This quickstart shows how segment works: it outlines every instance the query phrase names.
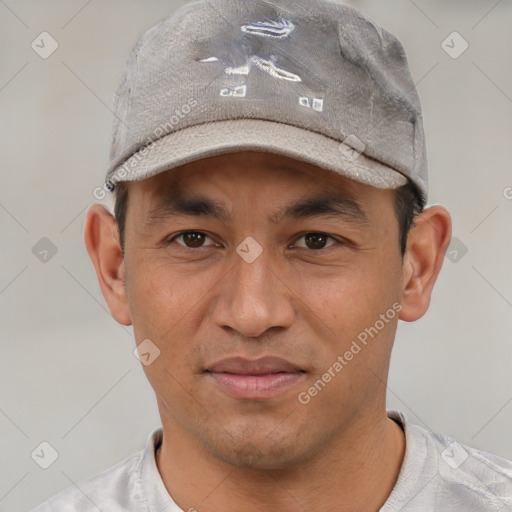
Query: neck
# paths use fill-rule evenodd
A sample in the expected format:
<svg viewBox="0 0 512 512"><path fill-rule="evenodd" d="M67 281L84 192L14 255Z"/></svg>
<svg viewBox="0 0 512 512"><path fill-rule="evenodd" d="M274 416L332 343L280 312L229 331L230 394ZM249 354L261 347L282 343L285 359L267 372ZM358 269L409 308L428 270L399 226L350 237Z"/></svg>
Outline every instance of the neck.
<svg viewBox="0 0 512 512"><path fill-rule="evenodd" d="M164 434L161 447L157 454L157 465L163 481L174 501L185 511L215 512L219 510L243 512L261 512L277 508L285 512L312 510L320 512L336 511L351 512L358 510L378 511L385 502L397 480L405 451L405 437L401 428L382 412L378 419L361 417L353 420L337 438L311 459L285 469L273 470L253 470L231 466L213 457L189 434L181 430L179 425L163 422Z"/></svg>

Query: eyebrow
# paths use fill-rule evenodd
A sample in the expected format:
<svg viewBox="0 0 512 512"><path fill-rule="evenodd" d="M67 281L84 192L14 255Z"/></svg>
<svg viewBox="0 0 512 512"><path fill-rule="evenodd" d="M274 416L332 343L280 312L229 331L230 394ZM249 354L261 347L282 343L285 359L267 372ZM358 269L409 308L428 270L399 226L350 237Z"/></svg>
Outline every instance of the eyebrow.
<svg viewBox="0 0 512 512"><path fill-rule="evenodd" d="M304 198L269 215L266 219L273 224L278 224L288 220L296 220L319 217L343 220L362 225L369 225L369 219L363 207L353 197L341 192L324 191L319 194ZM174 216L210 217L231 225L231 219L228 211L223 203L200 195L185 197L178 190L164 195L149 213L146 221L150 224L156 224L161 221Z"/></svg>

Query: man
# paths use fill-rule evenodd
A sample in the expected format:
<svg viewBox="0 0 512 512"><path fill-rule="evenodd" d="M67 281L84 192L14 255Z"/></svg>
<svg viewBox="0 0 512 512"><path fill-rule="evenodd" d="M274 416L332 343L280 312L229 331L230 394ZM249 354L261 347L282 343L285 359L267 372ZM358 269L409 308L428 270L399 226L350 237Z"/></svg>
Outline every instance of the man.
<svg viewBox="0 0 512 512"><path fill-rule="evenodd" d="M115 101L116 118L107 186L115 193L115 217L100 205L92 205L86 214L85 241L111 314L120 324L133 326L141 362L156 395L163 427L151 432L144 450L41 505L36 511L321 511L512 511L512 463L412 425L399 411L386 411L385 402L389 362L398 320L415 321L426 312L451 234L450 215L441 205L425 208L428 190L426 155L420 104L400 41L356 11L334 1L258 1L206 0L184 6L144 34L132 53Z"/></svg>

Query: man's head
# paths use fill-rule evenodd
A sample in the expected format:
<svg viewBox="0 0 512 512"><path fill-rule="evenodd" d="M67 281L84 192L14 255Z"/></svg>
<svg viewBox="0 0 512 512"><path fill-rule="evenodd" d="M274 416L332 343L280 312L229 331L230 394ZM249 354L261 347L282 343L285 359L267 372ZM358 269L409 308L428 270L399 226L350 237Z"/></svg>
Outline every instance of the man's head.
<svg viewBox="0 0 512 512"><path fill-rule="evenodd" d="M160 356L143 368L156 394L164 429L208 458L236 466L278 470L320 455L341 441L343 432L366 432L380 427L384 411L387 371L398 319L413 321L425 314L450 236L450 218L444 207L425 208L427 180L421 109L399 42L354 11L334 2L296 3L251 1L244 6L221 0L193 4L148 32L137 46L115 104L122 120L135 123L132 131L117 122L108 183L115 186L124 168L124 185L116 190L115 218L99 204L88 209L85 233L86 244L112 315L120 324L133 325L137 345L148 342ZM193 101L152 141L145 139L176 104L172 87L180 88L180 76L187 94L195 90ZM322 46L316 45L318 23L323 27ZM199 39L190 39L190 30L205 32ZM173 43L181 48L178 58L173 52Z"/></svg>
<svg viewBox="0 0 512 512"><path fill-rule="evenodd" d="M125 251L123 259L116 222L101 205L89 209L86 240L105 297L114 317L123 325L133 324L137 345L149 339L161 352L158 358L144 370L156 394L162 420L166 428L190 437L209 455L230 464L275 469L306 460L333 443L339 433L358 418L371 423L384 403L389 359L398 319L415 320L425 313L449 237L449 216L442 207L430 207L417 216L403 259L400 251L395 192L368 186L302 162L268 153L244 152L203 159L128 185L129 205L126 212ZM217 365L271 358L283 359L291 367L283 367L283 390L253 393L241 383L223 383L227 370Z"/></svg>

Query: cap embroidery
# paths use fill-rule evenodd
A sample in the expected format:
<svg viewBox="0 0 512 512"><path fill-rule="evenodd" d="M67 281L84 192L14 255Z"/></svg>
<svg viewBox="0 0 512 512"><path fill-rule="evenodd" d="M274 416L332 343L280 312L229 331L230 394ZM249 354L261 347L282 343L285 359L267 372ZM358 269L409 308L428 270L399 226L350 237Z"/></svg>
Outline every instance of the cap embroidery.
<svg viewBox="0 0 512 512"><path fill-rule="evenodd" d="M289 36L295 27L291 21L285 19L281 19L276 21L261 21L241 26L241 30L244 32L262 36L281 39Z"/></svg>

